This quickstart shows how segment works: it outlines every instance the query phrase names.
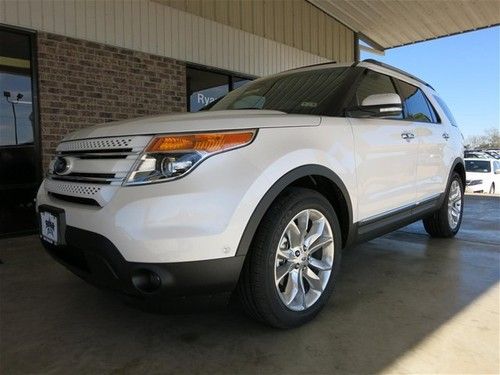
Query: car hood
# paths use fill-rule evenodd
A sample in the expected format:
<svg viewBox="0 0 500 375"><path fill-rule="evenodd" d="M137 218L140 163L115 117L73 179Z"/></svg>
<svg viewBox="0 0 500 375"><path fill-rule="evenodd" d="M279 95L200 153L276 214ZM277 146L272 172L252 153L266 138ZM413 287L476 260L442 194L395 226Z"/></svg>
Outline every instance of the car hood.
<svg viewBox="0 0 500 375"><path fill-rule="evenodd" d="M189 132L229 130L260 128L317 126L321 121L321 117L312 115L288 114L279 111L263 110L228 110L224 111L209 111L203 112L153 116L114 122L92 126L67 135L63 141L82 139L115 136Z"/></svg>

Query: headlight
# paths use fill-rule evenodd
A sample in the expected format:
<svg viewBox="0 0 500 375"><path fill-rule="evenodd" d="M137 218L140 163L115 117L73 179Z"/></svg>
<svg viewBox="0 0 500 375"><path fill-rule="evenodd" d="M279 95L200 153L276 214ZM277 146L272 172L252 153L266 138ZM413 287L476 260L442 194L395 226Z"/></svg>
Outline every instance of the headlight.
<svg viewBox="0 0 500 375"><path fill-rule="evenodd" d="M209 157L219 153L245 146L251 143L256 133L256 130L247 130L239 132L222 132L169 135L160 135L153 138L129 174L124 185L142 184L166 181L182 177L193 170L196 166Z"/></svg>

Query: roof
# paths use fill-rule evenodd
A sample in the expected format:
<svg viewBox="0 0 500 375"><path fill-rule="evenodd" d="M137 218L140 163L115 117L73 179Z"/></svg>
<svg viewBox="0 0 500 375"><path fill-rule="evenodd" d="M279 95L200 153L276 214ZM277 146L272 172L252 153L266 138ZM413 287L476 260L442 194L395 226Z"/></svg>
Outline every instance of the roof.
<svg viewBox="0 0 500 375"><path fill-rule="evenodd" d="M418 82L422 84L427 86L433 90L435 89L431 86L431 85L419 78L405 71L391 65L372 59L366 59L361 62L377 65L393 71L397 73L401 74Z"/></svg>
<svg viewBox="0 0 500 375"><path fill-rule="evenodd" d="M365 59L365 60L353 63L354 64L338 64L335 62L326 62L304 66L292 69L283 72L281 73L286 73L292 71L300 70L300 71L331 66L340 67L346 67L350 66L352 67L356 66L369 67L371 63L371 65L375 65L386 69L404 76L422 84L428 87L433 90L434 89L430 84L415 76L410 73L388 64L379 61L374 59Z"/></svg>
<svg viewBox="0 0 500 375"><path fill-rule="evenodd" d="M479 29L499 25L500 21L500 6L498 0L478 0L474 1L466 0L441 1L403 0L307 0L326 13L335 18L359 34L361 40L366 42L376 49L382 50Z"/></svg>

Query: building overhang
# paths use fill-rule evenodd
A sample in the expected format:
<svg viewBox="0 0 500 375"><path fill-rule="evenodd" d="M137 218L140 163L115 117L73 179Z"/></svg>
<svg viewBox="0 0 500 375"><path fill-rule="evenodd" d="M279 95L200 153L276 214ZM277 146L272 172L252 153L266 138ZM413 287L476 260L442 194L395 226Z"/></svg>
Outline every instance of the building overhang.
<svg viewBox="0 0 500 375"><path fill-rule="evenodd" d="M359 39L366 43L375 50L381 51L388 49L489 27L500 25L500 8L498 0L481 0L475 1L465 0L443 1L399 0L384 1L380 0L307 0L312 4L316 6L345 25L358 34Z"/></svg>

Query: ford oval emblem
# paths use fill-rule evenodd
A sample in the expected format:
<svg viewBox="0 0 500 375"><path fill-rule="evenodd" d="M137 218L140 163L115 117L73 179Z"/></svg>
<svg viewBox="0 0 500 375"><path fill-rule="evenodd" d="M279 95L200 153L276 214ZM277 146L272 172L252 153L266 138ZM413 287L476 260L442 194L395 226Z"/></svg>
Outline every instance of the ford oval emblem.
<svg viewBox="0 0 500 375"><path fill-rule="evenodd" d="M65 175L70 173L71 165L70 160L63 157L57 157L54 163L54 165L53 170L55 174L60 175Z"/></svg>

